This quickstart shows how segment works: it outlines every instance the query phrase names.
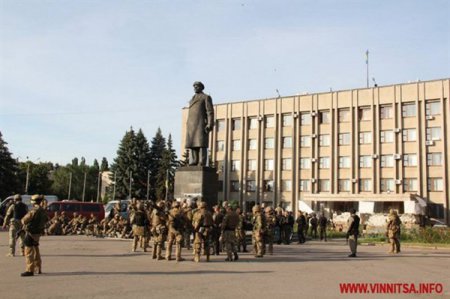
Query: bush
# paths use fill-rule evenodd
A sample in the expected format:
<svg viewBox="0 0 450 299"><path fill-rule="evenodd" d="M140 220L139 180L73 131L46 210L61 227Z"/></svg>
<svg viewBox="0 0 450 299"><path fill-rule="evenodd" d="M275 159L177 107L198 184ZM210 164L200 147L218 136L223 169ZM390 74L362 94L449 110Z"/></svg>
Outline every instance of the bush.
<svg viewBox="0 0 450 299"><path fill-rule="evenodd" d="M450 228L435 228L427 227L425 228L410 229L408 230L402 228L401 232L400 241L410 243L438 244L450 244ZM362 242L387 242L388 240L385 234L372 234L366 235L359 240Z"/></svg>

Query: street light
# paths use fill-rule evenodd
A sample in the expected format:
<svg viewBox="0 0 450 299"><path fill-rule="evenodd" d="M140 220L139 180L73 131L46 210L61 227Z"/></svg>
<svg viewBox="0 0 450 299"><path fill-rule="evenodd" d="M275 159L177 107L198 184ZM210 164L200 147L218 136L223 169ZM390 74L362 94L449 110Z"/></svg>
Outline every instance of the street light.
<svg viewBox="0 0 450 299"><path fill-rule="evenodd" d="M25 190L25 194L28 194L29 180L30 172L29 174L30 170L30 162L33 163L32 161L29 161L29 157L27 155L26 159L27 157L27 168L26 179ZM41 159L39 158L38 157L34 163L38 162Z"/></svg>

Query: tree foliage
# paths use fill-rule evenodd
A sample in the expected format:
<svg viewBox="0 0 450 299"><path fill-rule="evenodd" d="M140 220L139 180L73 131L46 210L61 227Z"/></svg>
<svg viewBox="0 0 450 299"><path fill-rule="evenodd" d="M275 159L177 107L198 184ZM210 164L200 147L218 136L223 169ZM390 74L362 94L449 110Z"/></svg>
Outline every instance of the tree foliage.
<svg viewBox="0 0 450 299"><path fill-rule="evenodd" d="M19 170L17 160L13 159L11 154L7 146L7 142L3 140L2 132L0 132L0 198L4 198L14 193L17 193L19 185L18 174Z"/></svg>

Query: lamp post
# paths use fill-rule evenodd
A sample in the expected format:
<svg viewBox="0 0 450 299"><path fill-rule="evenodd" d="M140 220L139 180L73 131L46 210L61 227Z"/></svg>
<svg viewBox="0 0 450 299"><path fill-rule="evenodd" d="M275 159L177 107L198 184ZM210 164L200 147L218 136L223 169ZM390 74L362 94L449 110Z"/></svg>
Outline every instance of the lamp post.
<svg viewBox="0 0 450 299"><path fill-rule="evenodd" d="M82 198L82 202L86 201L85 200L85 194L86 182L87 172L84 172L84 176L83 187Z"/></svg>
<svg viewBox="0 0 450 299"><path fill-rule="evenodd" d="M26 177L25 190L25 194L28 194L29 183L30 171L30 163L34 163L31 161L29 161L28 155L27 157L27 168ZM35 162L38 162L40 159L41 158L37 158Z"/></svg>

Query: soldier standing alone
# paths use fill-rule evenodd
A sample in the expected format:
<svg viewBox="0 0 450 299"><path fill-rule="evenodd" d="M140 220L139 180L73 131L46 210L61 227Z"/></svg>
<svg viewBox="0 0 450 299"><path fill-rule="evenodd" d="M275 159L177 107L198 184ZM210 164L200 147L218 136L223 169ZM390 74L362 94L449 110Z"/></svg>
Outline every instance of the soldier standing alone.
<svg viewBox="0 0 450 299"><path fill-rule="evenodd" d="M348 220L348 227L347 236L348 242L351 252L352 253L348 256L351 257L356 257L357 247L357 241L359 234L359 229L360 219L356 214L356 210L352 208L350 217Z"/></svg>
<svg viewBox="0 0 450 299"><path fill-rule="evenodd" d="M39 243L40 237L43 232L48 219L47 215L45 211L41 206L41 203L44 197L40 195L33 195L31 199L31 203L33 204L33 209L24 216L22 220L22 223L24 227L25 233L24 243L25 247L26 267L26 271L21 274L21 276L33 276L35 271L39 274L42 274L42 263L39 248Z"/></svg>
<svg viewBox="0 0 450 299"><path fill-rule="evenodd" d="M6 213L6 216L4 220L3 228L5 229L7 224L9 223L9 244L10 250L7 256L15 256L16 242L16 237L17 233L22 229L22 225L21 221L23 217L27 214L28 210L27 205L22 202L22 197L18 194L14 196L14 202L9 207ZM20 241L21 251L22 255L24 255L24 246L23 241L24 237L21 233L19 237Z"/></svg>
<svg viewBox="0 0 450 299"><path fill-rule="evenodd" d="M389 239L391 246L389 253L399 253L400 251L400 229L401 221L396 211L392 209L391 209L388 217L387 232L387 236Z"/></svg>

